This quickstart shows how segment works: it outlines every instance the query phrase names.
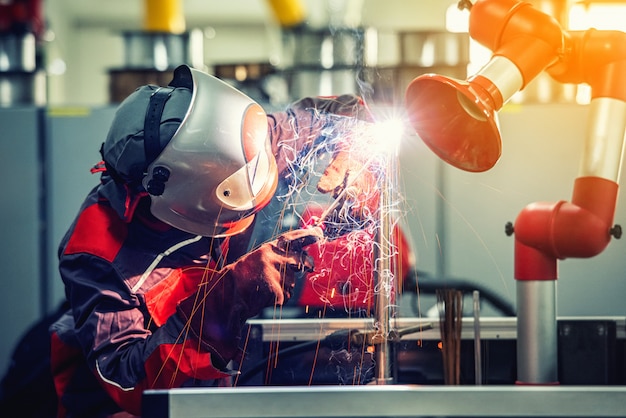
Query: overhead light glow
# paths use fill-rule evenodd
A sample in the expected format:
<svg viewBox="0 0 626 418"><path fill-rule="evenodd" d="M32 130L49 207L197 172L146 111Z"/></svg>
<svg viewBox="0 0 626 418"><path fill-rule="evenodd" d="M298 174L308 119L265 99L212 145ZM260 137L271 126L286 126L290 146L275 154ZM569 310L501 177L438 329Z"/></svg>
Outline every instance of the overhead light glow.
<svg viewBox="0 0 626 418"><path fill-rule="evenodd" d="M578 4L572 6L569 13L569 30L584 30L592 28L600 30L615 30L626 31L626 21L623 16L626 16L626 5L622 4L590 4L588 5Z"/></svg>

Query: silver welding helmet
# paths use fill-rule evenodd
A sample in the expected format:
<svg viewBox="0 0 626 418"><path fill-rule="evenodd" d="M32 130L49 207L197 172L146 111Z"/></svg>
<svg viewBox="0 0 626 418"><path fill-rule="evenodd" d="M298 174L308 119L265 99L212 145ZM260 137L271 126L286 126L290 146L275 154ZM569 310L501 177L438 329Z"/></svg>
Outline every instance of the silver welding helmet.
<svg viewBox="0 0 626 418"><path fill-rule="evenodd" d="M186 66L181 66L176 69L171 86L191 85L191 101L182 122L164 149L155 151L156 157L148 167L142 184L151 196L151 211L155 217L179 229L195 234L214 237L223 237L236 234L247 228L252 222L255 214L269 202L276 189L278 176L276 162L272 154L266 114L260 105L241 92L217 78ZM159 114L160 100L152 101L146 115L145 141L149 141L151 112ZM154 116L157 133L160 117Z"/></svg>

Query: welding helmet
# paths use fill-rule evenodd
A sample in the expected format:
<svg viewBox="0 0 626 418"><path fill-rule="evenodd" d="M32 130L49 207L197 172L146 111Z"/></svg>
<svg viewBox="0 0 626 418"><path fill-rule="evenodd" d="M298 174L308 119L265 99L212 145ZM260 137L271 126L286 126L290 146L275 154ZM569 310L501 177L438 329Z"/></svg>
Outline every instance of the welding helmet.
<svg viewBox="0 0 626 418"><path fill-rule="evenodd" d="M108 148L117 159L115 169L122 175L134 172L127 181L135 179L138 168L142 169L141 184L151 197L150 210L156 218L180 230L203 236L224 237L239 233L251 225L255 214L269 202L276 190L278 173L269 138L267 117L260 105L228 84L210 75L183 65L175 70L173 79L169 86L150 90L147 108L145 95L138 100L144 105L143 128L140 137L143 148L141 156L137 150L129 152L128 148L139 141L128 141L126 146ZM107 162L107 145L105 141L103 155Z"/></svg>

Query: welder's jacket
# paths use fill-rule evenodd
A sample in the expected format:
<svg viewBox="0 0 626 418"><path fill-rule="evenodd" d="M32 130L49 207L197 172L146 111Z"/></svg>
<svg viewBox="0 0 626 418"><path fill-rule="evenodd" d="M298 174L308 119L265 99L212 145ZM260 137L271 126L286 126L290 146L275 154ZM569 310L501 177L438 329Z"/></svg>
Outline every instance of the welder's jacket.
<svg viewBox="0 0 626 418"><path fill-rule="evenodd" d="M214 264L211 254L219 241L204 237L197 237L169 226L153 218L149 212L149 197L143 189L116 182L104 171L100 184L87 196L75 220L59 246L60 270L71 310L52 326L52 366L57 392L60 399L59 416L94 418L124 411L140 416L141 394L148 388L170 388L194 385L204 385L226 376L223 364L216 364L210 353L202 350L198 341L185 333L183 320L176 314L176 304L195 291L204 267ZM269 130L279 169L284 172L289 163L298 157L298 153L322 138L330 120L325 113L352 115L360 104L351 96L341 100L305 99L284 112L268 115Z"/></svg>

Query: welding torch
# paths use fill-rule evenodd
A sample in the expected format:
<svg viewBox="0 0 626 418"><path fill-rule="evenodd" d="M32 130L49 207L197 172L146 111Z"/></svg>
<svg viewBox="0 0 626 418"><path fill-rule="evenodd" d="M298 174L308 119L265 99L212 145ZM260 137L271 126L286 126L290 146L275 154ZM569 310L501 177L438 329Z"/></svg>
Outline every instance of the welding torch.
<svg viewBox="0 0 626 418"><path fill-rule="evenodd" d="M318 241L318 237L322 235L327 238L335 238L345 233L343 228L332 228L335 233L330 232L331 228L327 227L331 222L335 215L335 210L344 199L349 188L353 185L355 181L373 161L374 157L370 157L362 167L360 167L356 174L352 177L350 182L346 182L342 190L328 208L318 217L314 217L305 225L303 229L309 229L318 228L322 231L318 234L307 235L293 239L287 239L283 236L279 236L277 240L277 247L285 253L295 253L299 254L300 260L298 263L287 266L295 272L302 272L309 273L314 270L314 262L312 257L307 254L305 247L313 244ZM349 176L347 172L346 179ZM351 222L352 225L357 222ZM347 230L352 230L352 227Z"/></svg>
<svg viewBox="0 0 626 418"><path fill-rule="evenodd" d="M313 244L318 241L319 237L323 236L323 232L320 227L307 227L306 229L320 228L320 231L314 231L310 234L299 237L293 239L289 239L282 235L277 238L276 245L278 249L286 254L291 254L295 253L299 258L298 264L289 264L288 267L295 272L312 272L314 269L314 262L312 257L306 252L305 247Z"/></svg>
<svg viewBox="0 0 626 418"><path fill-rule="evenodd" d="M349 172L346 172L344 180L344 185L341 191L336 195L334 200L329 205L322 213L319 217L312 218L312 222L307 226L314 227L321 227L324 231L325 223L331 220L334 212L344 200L349 191L356 181L369 167L377 157L376 152L371 156L370 156L354 175L349 180Z"/></svg>

